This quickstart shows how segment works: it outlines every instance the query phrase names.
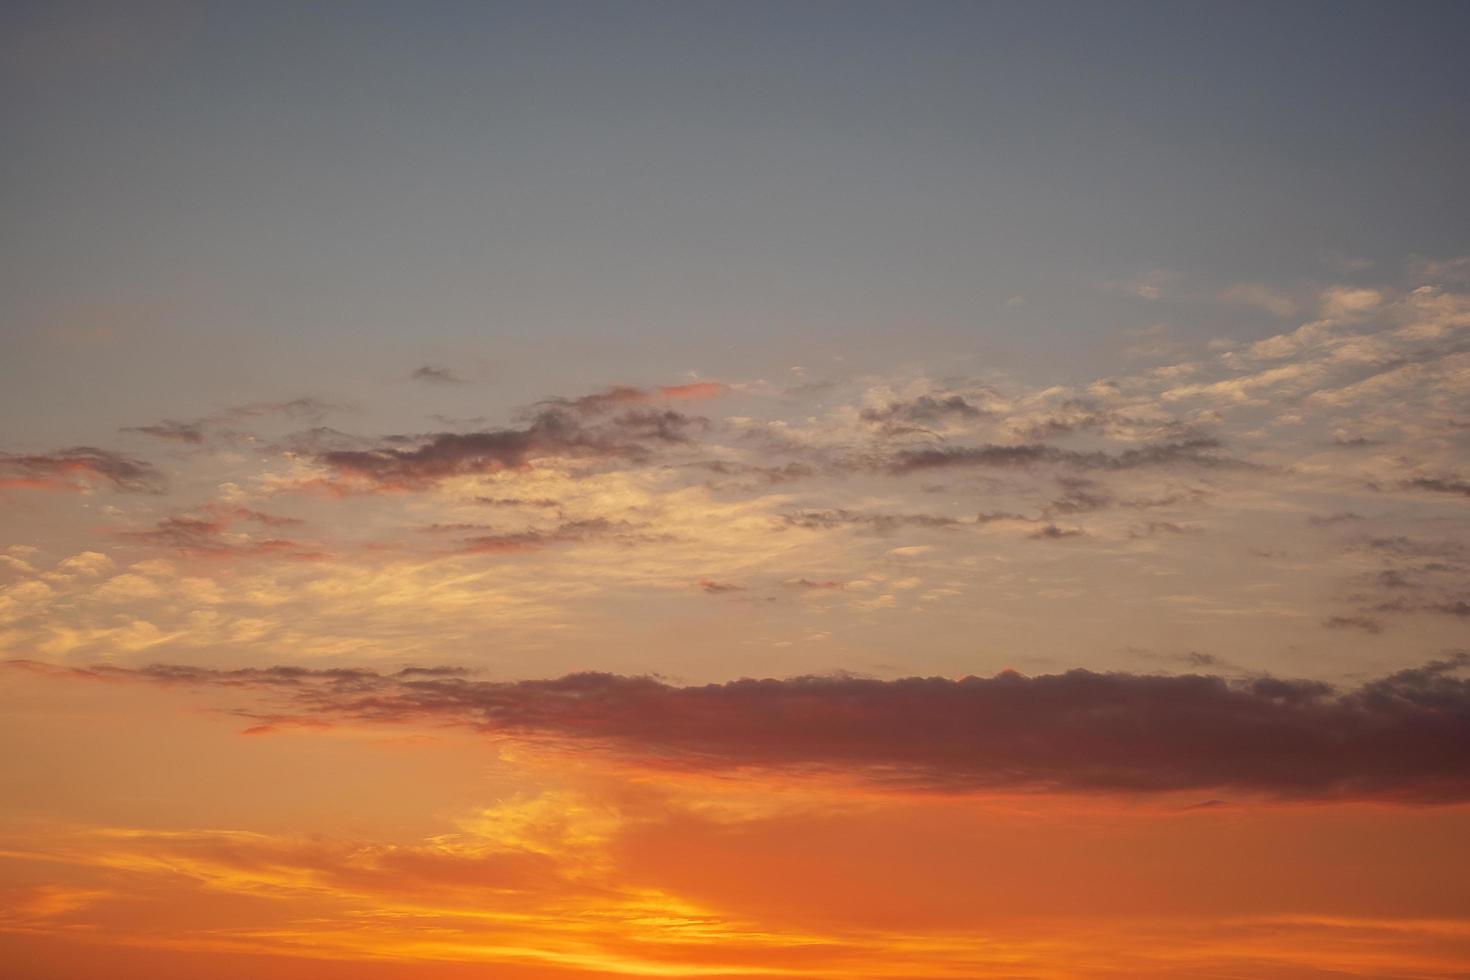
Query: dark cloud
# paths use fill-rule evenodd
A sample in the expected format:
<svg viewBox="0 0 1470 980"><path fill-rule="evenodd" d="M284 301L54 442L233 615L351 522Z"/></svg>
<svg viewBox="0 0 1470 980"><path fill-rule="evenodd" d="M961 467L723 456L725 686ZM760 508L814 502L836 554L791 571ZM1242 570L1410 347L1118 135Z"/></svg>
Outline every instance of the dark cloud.
<svg viewBox="0 0 1470 980"><path fill-rule="evenodd" d="M184 422L166 419L152 425L123 427L122 432L134 432L151 436L161 439L189 444L202 444L205 440L205 426L202 421Z"/></svg>
<svg viewBox="0 0 1470 980"><path fill-rule="evenodd" d="M1220 453L1223 444L1212 438L1201 437L1172 442L1152 444L1114 454L1097 451L1078 451L1037 443L967 447L942 446L900 451L883 461L882 468L899 475L942 467L1022 468L1044 464L1067 466L1079 469L1120 470L1181 465L1200 467L1242 467L1250 465Z"/></svg>
<svg viewBox="0 0 1470 980"><path fill-rule="evenodd" d="M420 366L413 371L410 377L414 380L421 381L432 384L461 384L465 381L446 366L425 364Z"/></svg>
<svg viewBox="0 0 1470 980"><path fill-rule="evenodd" d="M1042 444L1024 444L1009 446L989 445L977 447L935 447L900 451L885 461L884 466L889 472L900 475L924 470L948 467L969 467L1018 468L1044 463L1061 463L1078 454Z"/></svg>
<svg viewBox="0 0 1470 980"><path fill-rule="evenodd" d="M414 437L384 439L381 445L370 449L331 449L314 454L319 462L330 468L338 479L330 488L345 492L355 489L401 490L420 489L447 478L525 468L536 456L645 462L651 455L653 446L688 442L690 433L707 425L706 420L669 410L632 409L603 419L587 420L580 413L564 407L546 407L533 416L525 427L463 433L443 432Z"/></svg>
<svg viewBox="0 0 1470 980"><path fill-rule="evenodd" d="M708 427L708 420L701 417L686 415L673 410L630 409L615 416L609 426L614 430L631 438L669 443L689 442L691 433Z"/></svg>
<svg viewBox="0 0 1470 980"><path fill-rule="evenodd" d="M1461 549L1449 542L1423 541L1410 538L1404 535L1370 537L1363 539L1360 543L1363 548L1383 552L1402 557L1438 556L1455 553Z"/></svg>
<svg viewBox="0 0 1470 980"><path fill-rule="evenodd" d="M435 523L418 528L421 532L434 534L447 533L463 533L471 531L491 531L495 530L494 526L480 523L459 522L461 523Z"/></svg>
<svg viewBox="0 0 1470 980"><path fill-rule="evenodd" d="M1129 536L1135 538L1154 537L1162 535L1175 535L1200 533L1202 529L1198 526L1184 525L1166 521L1150 521L1143 525L1130 529Z"/></svg>
<svg viewBox="0 0 1470 980"><path fill-rule="evenodd" d="M166 419L154 424L124 427L121 431L132 432L191 445L201 445L213 439L229 442L247 441L250 437L244 433L231 429L232 424L272 416L278 416L297 421L319 421L323 416L339 407L315 398L303 397L284 401L261 401L232 406L195 420Z"/></svg>
<svg viewBox="0 0 1470 980"><path fill-rule="evenodd" d="M1085 532L1079 528L1062 528L1049 523L1028 535L1030 539L1045 540L1057 540L1075 537L1085 536Z"/></svg>
<svg viewBox="0 0 1470 980"><path fill-rule="evenodd" d="M485 496L479 496L474 499L476 503L494 507L512 507L519 508L524 507L544 509L558 507L560 502L549 498L530 498L504 497L496 498Z"/></svg>
<svg viewBox="0 0 1470 980"><path fill-rule="evenodd" d="M786 525L808 529L831 529L843 527L861 527L880 533L888 532L905 527L934 528L948 528L960 525L962 521L942 515L912 514L876 514L839 509L802 511L781 516Z"/></svg>
<svg viewBox="0 0 1470 980"><path fill-rule="evenodd" d="M1145 660L1164 662L1183 666L1193 671L1207 668L1216 673L1236 675L1237 679L1247 677L1251 672L1217 655L1198 651L1174 652L1156 652L1145 648L1125 647L1125 652Z"/></svg>
<svg viewBox="0 0 1470 980"><path fill-rule="evenodd" d="M276 537L261 539L233 530L234 526L243 522L270 528L278 528L302 524L298 519L273 515L243 507L211 505L198 514L170 516L159 521L149 530L120 532L124 538L167 548L187 557L225 558L230 557L271 556L301 560L313 560L325 557L322 552L297 541Z"/></svg>
<svg viewBox="0 0 1470 980"><path fill-rule="evenodd" d="M1450 571L1459 569L1466 552L1465 547L1451 540L1421 540L1402 535L1365 537L1353 543L1356 549L1380 554L1392 560L1410 562L1436 559L1418 567L1422 571Z"/></svg>
<svg viewBox="0 0 1470 980"><path fill-rule="evenodd" d="M958 394L938 398L926 395L909 400L893 402L882 408L864 409L859 415L864 421L877 425L884 434L894 435L928 431L926 427L953 421L973 420L991 415L990 411L977 407Z"/></svg>
<svg viewBox="0 0 1470 980"><path fill-rule="evenodd" d="M614 522L602 517L564 522L552 528L488 534L465 539L457 550L469 554L505 553L537 550L554 545L612 536L636 530L637 526L624 522Z"/></svg>
<svg viewBox="0 0 1470 980"><path fill-rule="evenodd" d="M1021 438L1032 440L1043 440L1083 432L1109 432L1132 422L1078 401L1070 401L1062 406L1061 410L1039 421L1013 427L1013 431Z"/></svg>
<svg viewBox="0 0 1470 980"><path fill-rule="evenodd" d="M1388 613L1418 613L1425 612L1470 619L1470 598L1451 596L1439 596L1419 599L1407 598L1398 598L1381 602L1372 607L1373 611Z"/></svg>
<svg viewBox="0 0 1470 980"><path fill-rule="evenodd" d="M1470 482L1456 479L1438 478L1416 478L1404 482L1402 486L1407 489L1414 489L1470 497Z"/></svg>
<svg viewBox="0 0 1470 980"><path fill-rule="evenodd" d="M1013 427L1012 431L1020 438L1031 440L1044 440L1071 434L1080 431L1101 431L1107 427L1107 417L1100 414L1091 414L1080 418L1070 418L1050 417L1040 422Z"/></svg>
<svg viewBox="0 0 1470 980"><path fill-rule="evenodd" d="M283 668L216 671L193 667L65 668L12 661L12 666L66 677L254 689L253 702L239 710L253 718L464 724L496 736L547 740L623 753L647 767L718 772L752 769L842 773L899 789L937 792L1046 791L1131 793L1224 791L1285 800L1365 800L1418 804L1470 802L1470 681L1460 675L1470 656L1465 653L1341 691L1321 682L1263 677L1232 681L1218 676L1072 672L1028 677L1008 671L990 678L873 680L847 676L738 681L686 688L651 679L586 672L553 680L481 681L453 675Z"/></svg>
<svg viewBox="0 0 1470 980"><path fill-rule="evenodd" d="M976 514L975 524L982 525L997 522L1019 522L1034 523L1033 519L1019 513L1002 511L992 511Z"/></svg>
<svg viewBox="0 0 1470 980"><path fill-rule="evenodd" d="M1375 584L1381 588L1390 589L1401 589L1414 587L1414 583L1400 572L1390 569L1378 573L1373 580Z"/></svg>
<svg viewBox="0 0 1470 980"><path fill-rule="evenodd" d="M0 487L28 487L46 489L78 490L95 483L106 483L119 492L159 494L165 491L166 485L163 475L148 462L108 450L85 446L38 454L20 454L0 453Z"/></svg>
<svg viewBox="0 0 1470 980"><path fill-rule="evenodd" d="M1094 481L1083 479L1065 478L1059 481L1064 492L1058 497L1049 502L1043 509L1044 516L1049 517L1058 514L1088 513L1103 509L1110 505L1113 501L1112 495Z"/></svg>
<svg viewBox="0 0 1470 980"><path fill-rule="evenodd" d="M449 477L521 467L536 450L560 454L592 454L601 448L575 428L539 423L526 430L500 430L472 433L441 433L428 436L422 444L412 449L400 449L392 446L366 450L328 450L317 455L317 459L341 476L361 479L381 488L394 489L420 488Z"/></svg>
<svg viewBox="0 0 1470 980"><path fill-rule="evenodd" d="M1132 417L1103 409L1086 400L1072 399L1065 402L1045 419L1012 426L1012 430L1021 440L1040 441L1081 433L1090 433L1108 435L1142 435L1162 439L1186 439L1201 436L1199 427L1173 419L1163 420Z"/></svg>
<svg viewBox="0 0 1470 980"><path fill-rule="evenodd" d="M370 448L375 444L372 440L327 426L316 426L311 428L289 433L275 441L270 447L274 451L289 455L314 456L331 451L343 451Z"/></svg>

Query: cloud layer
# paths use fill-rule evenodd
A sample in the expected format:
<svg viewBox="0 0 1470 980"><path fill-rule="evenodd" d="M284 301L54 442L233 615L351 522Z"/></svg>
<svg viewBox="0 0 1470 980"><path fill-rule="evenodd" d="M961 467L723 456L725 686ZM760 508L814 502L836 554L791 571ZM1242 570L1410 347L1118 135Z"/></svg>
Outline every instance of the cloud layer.
<svg viewBox="0 0 1470 980"><path fill-rule="evenodd" d="M349 721L379 724L451 722L501 736L565 742L612 751L649 766L689 771L769 770L842 774L892 788L945 793L1012 791L1139 793L1190 791L1250 794L1283 800L1372 800L1403 803L1470 802L1470 680L1456 674L1470 659L1461 654L1341 691L1316 681L1104 673L1082 670L1032 677L1006 672L991 678L874 680L844 676L740 681L691 687L673 686L651 678L585 672L552 680L482 681L448 669L407 669L391 675L360 669L321 670L298 667L231 670L179 667L61 669L20 662L13 665L75 678L237 689L267 695L272 707L237 709L263 726Z"/></svg>

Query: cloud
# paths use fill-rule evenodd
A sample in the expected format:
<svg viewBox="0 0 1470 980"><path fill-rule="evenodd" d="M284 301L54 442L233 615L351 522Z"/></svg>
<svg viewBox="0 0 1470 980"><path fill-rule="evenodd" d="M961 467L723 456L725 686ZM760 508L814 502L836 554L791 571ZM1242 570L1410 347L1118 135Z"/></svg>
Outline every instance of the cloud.
<svg viewBox="0 0 1470 980"><path fill-rule="evenodd" d="M720 582L706 578L700 580L697 584L704 592L712 594L720 594L733 592L744 591L744 587L733 583Z"/></svg>
<svg viewBox="0 0 1470 980"><path fill-rule="evenodd" d="M659 387L654 390L659 397L678 400L701 400L722 397L731 391L730 387L724 383L711 381L698 381L685 384Z"/></svg>
<svg viewBox="0 0 1470 980"><path fill-rule="evenodd" d="M1043 463L1060 463L1077 454L1055 447L1039 444L1008 445L989 445L974 447L939 447L900 451L886 461L886 469L895 474L903 474L930 469L967 466L1002 468L1018 468Z"/></svg>
<svg viewBox="0 0 1470 980"><path fill-rule="evenodd" d="M1470 618L1470 598L1450 596L1417 600L1402 598L1398 598L1381 602L1374 606L1373 610L1378 612L1407 613L1426 612L1452 616L1460 618Z"/></svg>
<svg viewBox="0 0 1470 980"><path fill-rule="evenodd" d="M530 508L554 508L559 506L558 500L547 498L499 497L477 496L474 501L479 504L495 507Z"/></svg>
<svg viewBox="0 0 1470 980"><path fill-rule="evenodd" d="M891 425L898 423L910 423L924 425L937 424L953 420L973 420L993 414L974 405L958 394L940 398L924 395L910 400L892 402L882 408L869 408L862 411L859 416L867 422Z"/></svg>
<svg viewBox="0 0 1470 980"><path fill-rule="evenodd" d="M205 441L204 421L185 422L167 419L151 425L125 427L119 431L139 433L152 436L156 438L190 444L201 444Z"/></svg>
<svg viewBox="0 0 1470 980"><path fill-rule="evenodd" d="M982 525L999 522L1015 522L1034 523L1033 519L1019 513L1006 511L990 511L977 514L975 524Z"/></svg>
<svg viewBox="0 0 1470 980"><path fill-rule="evenodd" d="M959 447L944 446L900 451L884 461L883 466L891 473L898 475L935 468L958 467L1021 468L1041 464L1067 466L1079 469L1120 470L1178 465L1205 467L1239 467L1251 465L1221 454L1222 444L1214 438L1199 437L1179 441L1151 444L1113 454L1100 451L1078 451L1037 443Z"/></svg>
<svg viewBox="0 0 1470 980"><path fill-rule="evenodd" d="M892 531L904 527L937 528L950 528L961 524L960 520L940 515L918 514L878 514L857 512L840 508L827 510L809 510L782 515L783 522L789 526L807 529L833 529L843 527L863 527L879 533Z"/></svg>
<svg viewBox="0 0 1470 980"><path fill-rule="evenodd" d="M612 386L600 392L572 399L554 398L544 400L540 405L561 408L568 408L582 414L601 414L624 407L650 403L660 400L704 400L722 397L731 391L729 386L719 382L709 381L701 381L679 385L642 388L625 385Z"/></svg>
<svg viewBox="0 0 1470 980"><path fill-rule="evenodd" d="M1324 621L1323 625L1329 628L1340 629L1352 629L1376 635L1382 632L1382 626L1377 620L1363 616L1332 616Z"/></svg>
<svg viewBox="0 0 1470 980"><path fill-rule="evenodd" d="M138 433L160 439L194 445L203 445L212 437L236 441L245 438L243 434L227 428L233 423L273 416L279 416L293 420L319 421L323 416L339 407L312 397L302 397L283 401L258 401L232 406L194 420L165 419L153 424L123 427L119 430L126 433Z"/></svg>
<svg viewBox="0 0 1470 980"><path fill-rule="evenodd" d="M415 369L410 376L414 380L422 381L432 384L461 384L465 381L446 366L424 364Z"/></svg>
<svg viewBox="0 0 1470 980"><path fill-rule="evenodd" d="M1470 481L1454 479L1436 478L1416 478L1404 482L1402 486L1406 489L1415 489L1470 497Z"/></svg>
<svg viewBox="0 0 1470 980"><path fill-rule="evenodd" d="M466 539L458 550L467 554L491 554L538 550L555 544L582 541L591 538L608 536L621 531L631 530L634 526L624 522L615 522L602 518L593 518L565 522L553 528L483 535Z"/></svg>
<svg viewBox="0 0 1470 980"><path fill-rule="evenodd" d="M93 551L85 551L57 563L54 572L64 575L79 575L91 578L102 575L113 567L113 562L107 555Z"/></svg>
<svg viewBox="0 0 1470 980"><path fill-rule="evenodd" d="M274 529L302 524L299 519L274 515L243 507L212 503L197 514L173 515L160 520L149 530L120 532L123 538L162 546L188 557L278 556L299 559L317 559L325 557L320 551L309 548L296 541L276 537L261 539L233 529L240 523L250 523Z"/></svg>
<svg viewBox="0 0 1470 980"><path fill-rule="evenodd" d="M157 494L165 491L164 476L148 462L108 450L82 446L41 454L18 454L0 453L0 487L26 487L46 489L80 490L97 483L105 483L120 492Z"/></svg>
<svg viewBox="0 0 1470 980"><path fill-rule="evenodd" d="M1054 514L1064 514L1087 513L1103 509L1113 502L1113 496L1093 481L1084 479L1066 478L1059 481L1063 489L1063 493L1048 503L1044 509L1044 514L1049 517Z"/></svg>
<svg viewBox="0 0 1470 980"><path fill-rule="evenodd" d="M1042 419L1027 419L1012 427L1018 436L1030 440L1043 440L1080 432L1111 432L1129 425L1138 425L1137 420L1123 419L1078 400L1069 400Z"/></svg>
<svg viewBox="0 0 1470 980"><path fill-rule="evenodd" d="M206 421L231 421L275 415L280 415L293 420L315 420L342 407L310 396L286 400L249 402L227 408L207 418Z"/></svg>
<svg viewBox="0 0 1470 980"><path fill-rule="evenodd" d="M1339 318L1356 316L1372 311L1385 301L1384 294L1374 289L1360 287L1336 286L1323 291L1320 300L1324 316Z"/></svg>
<svg viewBox="0 0 1470 980"><path fill-rule="evenodd" d="M1079 528L1061 528L1054 524L1047 524L1028 535L1029 538L1040 540L1056 540L1074 537L1085 536L1085 532Z"/></svg>
<svg viewBox="0 0 1470 980"><path fill-rule="evenodd" d="M1405 535L1370 536L1359 542L1358 546L1362 549L1386 554L1400 559L1443 558L1456 558L1464 555L1465 549L1453 541L1428 541L1412 538Z"/></svg>
<svg viewBox="0 0 1470 980"><path fill-rule="evenodd" d="M1438 285L1448 282L1470 282L1470 256L1460 256L1441 260L1437 260L1415 255L1407 262L1410 274L1416 282Z"/></svg>
<svg viewBox="0 0 1470 980"><path fill-rule="evenodd" d="M339 492L421 489L448 478L523 469L538 457L584 458L644 462L651 456L651 446L689 442L691 433L707 424L706 420L667 409L630 409L609 417L589 421L581 416L588 414L570 403L541 408L524 428L509 428L471 432L440 432L404 440L387 440L372 449L330 449L317 453L315 459L332 470L337 480L328 487ZM413 448L399 448L405 442Z"/></svg>
<svg viewBox="0 0 1470 980"><path fill-rule="evenodd" d="M270 514L246 507L212 503L206 508L209 512L227 520L238 521L247 521L269 527L282 527L302 525L304 521L298 518Z"/></svg>
<svg viewBox="0 0 1470 980"><path fill-rule="evenodd" d="M751 769L845 774L897 790L960 793L991 791L1140 793L1226 791L1283 800L1366 800L1419 804L1470 802L1470 679L1459 676L1470 656L1463 653L1341 691L1318 681L1075 671L1030 677L1007 671L990 678L873 680L848 676L808 677L677 687L652 678L583 672L552 680L482 681L456 674L286 667L221 670L182 666L65 668L11 660L10 667L63 677L238 689L276 702L269 724L287 718L398 724L414 721L463 724L496 736L568 743L613 751L654 769L717 772ZM266 716L243 706L238 713L257 721Z"/></svg>

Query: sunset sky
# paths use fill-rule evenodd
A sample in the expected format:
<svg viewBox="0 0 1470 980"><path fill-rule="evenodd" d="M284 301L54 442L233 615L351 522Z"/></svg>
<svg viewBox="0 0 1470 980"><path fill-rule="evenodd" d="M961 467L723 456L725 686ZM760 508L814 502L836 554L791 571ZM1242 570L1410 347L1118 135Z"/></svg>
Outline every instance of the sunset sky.
<svg viewBox="0 0 1470 980"><path fill-rule="evenodd" d="M0 12L0 974L9 980L607 980L620 977L944 980L971 978L1470 978L1470 6L1465 3L131 2L8 2Z"/></svg>

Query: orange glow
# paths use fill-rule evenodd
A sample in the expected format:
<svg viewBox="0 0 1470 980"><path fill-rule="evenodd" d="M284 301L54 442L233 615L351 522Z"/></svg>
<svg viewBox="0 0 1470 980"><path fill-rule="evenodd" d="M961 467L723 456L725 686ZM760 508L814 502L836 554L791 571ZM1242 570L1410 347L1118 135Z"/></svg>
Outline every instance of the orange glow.
<svg viewBox="0 0 1470 980"><path fill-rule="evenodd" d="M473 732L356 726L278 730L273 738L247 738L219 711L186 712L187 695L131 685L75 684L41 672L5 672L8 725L47 733L45 757L8 757L2 771L48 819L12 814L0 842L7 960L34 964L32 976L73 975L90 948L123 949L121 961L164 977L210 964L211 975L466 977L487 966L508 977L973 977L1004 973L1041 978L1226 974L1303 978L1328 970L1354 975L1455 976L1469 953L1470 808L1239 802L1199 808L1188 794L1131 801L1103 796L941 796L879 790L796 774L729 778L655 770L575 752L491 745ZM50 771L88 772L98 791L111 782L122 791L103 825L87 821L68 782L48 778ZM105 776L95 746L110 741Z"/></svg>

